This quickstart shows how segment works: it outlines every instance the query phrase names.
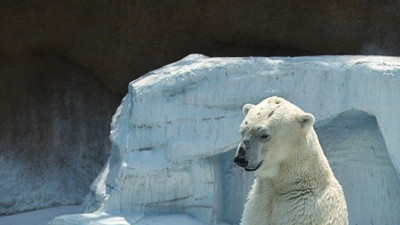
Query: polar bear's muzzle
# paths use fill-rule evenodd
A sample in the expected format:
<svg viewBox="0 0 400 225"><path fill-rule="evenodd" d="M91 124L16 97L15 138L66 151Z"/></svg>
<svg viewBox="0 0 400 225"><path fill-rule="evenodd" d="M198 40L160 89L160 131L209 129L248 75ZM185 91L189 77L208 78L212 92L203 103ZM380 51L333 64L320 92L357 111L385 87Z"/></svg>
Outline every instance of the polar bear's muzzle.
<svg viewBox="0 0 400 225"><path fill-rule="evenodd" d="M250 165L249 161L246 157L245 149L244 144L241 143L238 147L234 160L234 161L238 166L242 167L247 171L255 171L260 167L263 162L263 161L260 162L254 166L255 165Z"/></svg>
<svg viewBox="0 0 400 225"><path fill-rule="evenodd" d="M245 152L245 148L242 143L240 144L239 144L234 160L234 161L238 166L242 167L246 167L248 164L248 160L246 159Z"/></svg>

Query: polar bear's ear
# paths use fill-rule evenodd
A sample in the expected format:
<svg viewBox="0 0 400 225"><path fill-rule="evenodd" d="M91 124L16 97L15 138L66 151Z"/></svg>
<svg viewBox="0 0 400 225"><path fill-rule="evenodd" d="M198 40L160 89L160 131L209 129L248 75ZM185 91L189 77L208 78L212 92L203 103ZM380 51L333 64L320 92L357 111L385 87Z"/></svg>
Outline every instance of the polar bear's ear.
<svg viewBox="0 0 400 225"><path fill-rule="evenodd" d="M249 111L253 106L254 108L254 105L252 104L245 104L242 109L243 115L246 116Z"/></svg>
<svg viewBox="0 0 400 225"><path fill-rule="evenodd" d="M298 118L298 119L302 128L306 130L307 130L312 127L315 121L315 119L313 115L309 113L305 113L301 114Z"/></svg>

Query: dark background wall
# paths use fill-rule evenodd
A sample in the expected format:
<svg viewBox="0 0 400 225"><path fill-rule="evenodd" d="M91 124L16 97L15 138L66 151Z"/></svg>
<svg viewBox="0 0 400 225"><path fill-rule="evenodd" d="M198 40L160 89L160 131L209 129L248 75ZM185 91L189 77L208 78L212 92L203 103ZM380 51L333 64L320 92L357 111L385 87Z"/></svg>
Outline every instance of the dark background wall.
<svg viewBox="0 0 400 225"><path fill-rule="evenodd" d="M0 3L0 162L0 169L6 169L4 165L27 165L22 171L27 174L25 178L16 173L0 183L11 195L6 199L0 199L0 214L4 214L55 205L81 203L88 186L108 157L109 144L108 137L110 119L125 93L129 82L151 70L172 62L192 53L201 53L210 56L285 56L335 54L361 54L400 55L400 2L393 0L306 1L302 0L256 1L225 0L219 1L122 1L83 1L77 0L51 1L5 0ZM26 196L17 196L16 190L23 184L32 189L47 185L49 180L65 188L56 189L45 197L35 192ZM59 198L74 192L73 197ZM38 184L29 186L34 179ZM62 170L65 175L57 176ZM22 180L14 183L10 180Z"/></svg>

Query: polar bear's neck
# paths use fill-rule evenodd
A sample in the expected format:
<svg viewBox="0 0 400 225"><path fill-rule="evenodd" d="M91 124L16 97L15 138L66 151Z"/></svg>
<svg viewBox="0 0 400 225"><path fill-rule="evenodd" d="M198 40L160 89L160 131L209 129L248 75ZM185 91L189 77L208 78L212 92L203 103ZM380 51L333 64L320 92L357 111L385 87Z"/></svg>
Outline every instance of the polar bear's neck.
<svg viewBox="0 0 400 225"><path fill-rule="evenodd" d="M262 189L268 189L276 194L283 195L295 191L302 191L310 192L317 191L316 188L322 188L328 185L328 182L332 180L333 174L330 168L327 160L320 145L314 143L314 145L309 145L306 147L310 148L306 155L303 151L296 151L300 154L294 154L288 161L281 163L275 176L270 177L256 176L255 185ZM315 132L312 132L309 138L317 140ZM304 148L306 146L299 146L300 148Z"/></svg>

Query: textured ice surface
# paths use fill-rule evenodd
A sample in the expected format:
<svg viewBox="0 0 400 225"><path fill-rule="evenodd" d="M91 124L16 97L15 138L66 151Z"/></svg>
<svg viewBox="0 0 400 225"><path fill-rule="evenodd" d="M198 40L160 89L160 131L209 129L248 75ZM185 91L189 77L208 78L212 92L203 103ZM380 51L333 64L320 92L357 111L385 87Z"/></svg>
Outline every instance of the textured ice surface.
<svg viewBox="0 0 400 225"><path fill-rule="evenodd" d="M400 181L392 164L382 135L377 125L375 117L369 115L364 112L352 110L338 115L334 120L327 124L317 128L317 132L322 146L336 176L342 184L347 202L349 214L349 220L350 224L399 224L400 220Z"/></svg>
<svg viewBox="0 0 400 225"><path fill-rule="evenodd" d="M247 193L253 180L253 175L233 166L232 157L239 139L238 127L242 119L241 108L245 103L257 103L261 100L272 95L278 95L287 99L306 111L314 114L318 123L321 142L339 180L343 184L349 208L351 224L391 224L399 220L400 122L400 59L393 57L335 56L283 58L209 58L199 55L191 55L178 62L153 71L130 84L128 92L114 116L110 137L112 144L111 155L103 170L91 186L91 191L85 202L86 214L63 216L55 219L52 224L93 224L91 218L105 216L108 220L102 223L97 220L96 224L112 224L113 219L137 225L136 214L144 224L170 224L150 219L162 215L177 215L206 224L238 224ZM188 221L175 224L194 224Z"/></svg>

